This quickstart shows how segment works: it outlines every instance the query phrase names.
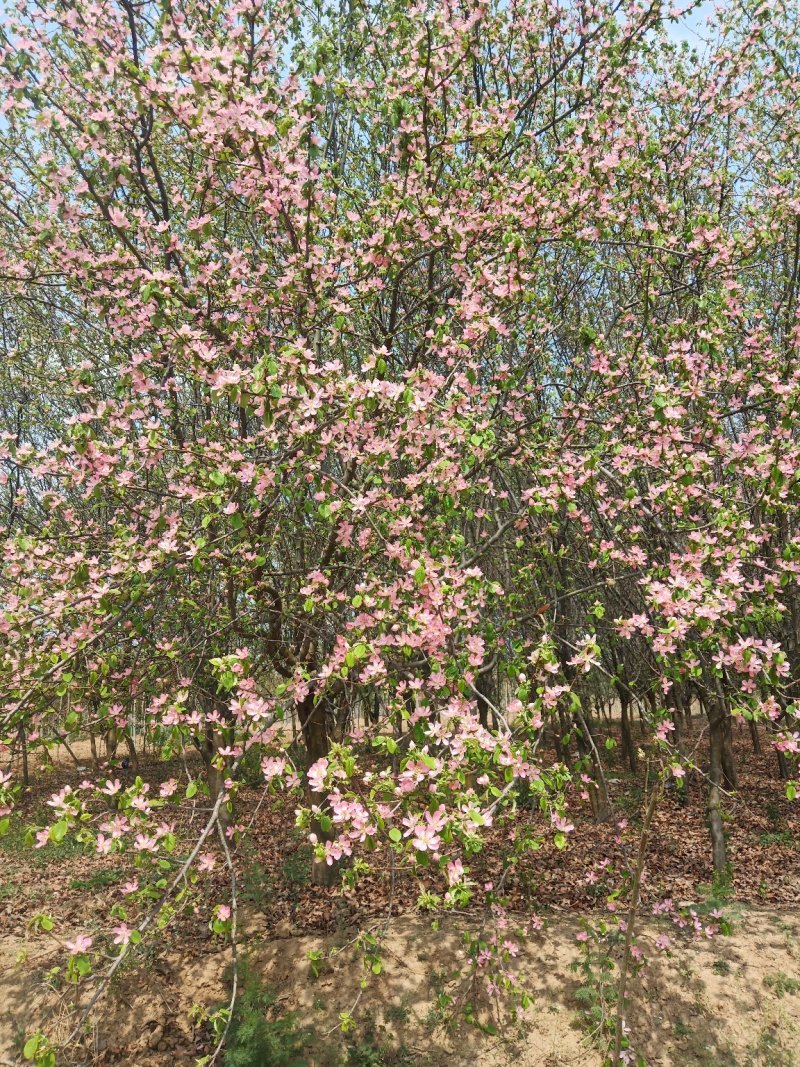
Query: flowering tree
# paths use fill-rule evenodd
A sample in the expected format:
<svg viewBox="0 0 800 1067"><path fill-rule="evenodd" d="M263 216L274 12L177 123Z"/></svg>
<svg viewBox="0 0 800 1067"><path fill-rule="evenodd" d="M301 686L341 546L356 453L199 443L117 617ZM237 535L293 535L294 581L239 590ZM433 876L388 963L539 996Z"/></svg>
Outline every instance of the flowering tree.
<svg viewBox="0 0 800 1067"><path fill-rule="evenodd" d="M4 367L2 645L7 743L24 749L83 732L129 742L134 712L168 758L194 745L204 757L211 815L180 877L215 833L230 861L239 765L255 750L268 787L295 789L316 854L314 878L358 877L378 843L401 865L433 864L450 905L470 896L467 861L487 827L532 792L565 846L569 782L588 785L598 818L612 804L590 722L595 701L618 699L627 758L636 767L629 712L646 717L668 779L686 776L681 723L695 699L709 717L708 807L715 867L726 867L720 798L737 785L730 736L733 715L769 722L790 792L797 742L795 693L800 647L797 400L798 133L792 95L798 60L790 8L753 4L724 17L703 57L669 43L660 3L378 3L304 9L282 2L18 4L2 34ZM166 805L198 791L98 776L53 798L54 821L33 834L43 848L74 832L87 847L156 864L176 848ZM147 912L133 941L125 922L114 939L125 953L152 921ZM217 905L213 922L230 929L229 905ZM87 941L72 943L73 959L89 962ZM10 813L16 785L9 774L2 800ZM550 728L557 762L541 755Z"/></svg>

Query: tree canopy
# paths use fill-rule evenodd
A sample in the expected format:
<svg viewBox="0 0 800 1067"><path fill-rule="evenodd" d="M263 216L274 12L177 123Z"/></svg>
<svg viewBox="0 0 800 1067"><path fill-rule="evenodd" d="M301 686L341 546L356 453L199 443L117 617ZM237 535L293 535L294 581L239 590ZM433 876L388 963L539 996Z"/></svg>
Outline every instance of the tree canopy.
<svg viewBox="0 0 800 1067"><path fill-rule="evenodd" d="M378 846L398 865L439 870L444 904L462 904L476 889L463 872L485 829L533 795L560 847L568 847L573 798L587 788L599 819L611 803L591 720L600 703L617 707L626 759L636 767L633 711L647 723L655 777L681 785L694 760L681 741L681 723L695 700L708 717L710 764L698 768L707 789L714 867L727 865L719 797L737 786L729 732L736 717L766 725L789 796L796 794L800 620L798 273L800 266L800 36L795 3L746 1L720 12L701 48L673 42L667 28L678 13L655 0L460 2L227 0L216 5L185 0L21 2L7 9L0 45L0 311L1 321L0 620L5 750L12 755L85 734L125 737L135 754L134 723L167 757L201 750L210 815L183 875L221 828L224 852L247 832L235 813L242 766L254 760L268 789L293 791L316 853L314 878L360 877ZM140 778L123 788L112 771L54 796L52 821L32 828L32 842L47 848L73 833L86 848L171 864L170 804L192 799L198 783L158 795ZM10 764L0 795L8 827L22 783Z"/></svg>

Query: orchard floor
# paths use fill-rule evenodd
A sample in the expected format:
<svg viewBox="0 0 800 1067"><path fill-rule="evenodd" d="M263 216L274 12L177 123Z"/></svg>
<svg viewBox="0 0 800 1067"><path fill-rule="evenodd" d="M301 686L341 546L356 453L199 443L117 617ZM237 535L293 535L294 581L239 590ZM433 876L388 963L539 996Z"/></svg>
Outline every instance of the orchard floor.
<svg viewBox="0 0 800 1067"><path fill-rule="evenodd" d="M372 980L359 1001L362 962L348 954L314 979L305 954L311 949L332 948L337 939L287 936L277 940L255 922L245 939L252 968L279 996L280 1009L297 1011L299 1023L312 1026L317 1036L305 1051L309 1063L432 1067L478 1064L488 1067L599 1067L601 1060L580 1013L579 978L569 965L578 958L575 922L555 917L520 951L519 972L535 999L526 1019L493 1037L472 1026L448 1033L437 1023L432 1006L460 949L464 924L447 920L436 934L418 917L395 919L383 944L383 973ZM747 908L736 909L732 935L682 944L669 956L648 952L649 961L633 983L630 1019L632 1044L651 1067L790 1067L800 1063L800 917L795 912ZM155 1067L192 1064L209 1046L206 1032L189 1021L193 1005L215 1008L226 1000L225 970L230 956L206 946L168 947L160 956L125 973L97 1018L85 1053L74 1062ZM7 935L0 940L0 1033L6 1062L14 1062L16 1025L52 1010L48 1029L53 1037L62 1037L70 1025L67 1005L42 985L42 974L59 959L38 941ZM353 1009L358 1027L344 1038L338 1030L339 1013ZM20 948L30 952L26 965L14 964ZM663 929L647 922L642 929L651 937Z"/></svg>
<svg viewBox="0 0 800 1067"><path fill-rule="evenodd" d="M613 819L595 825L585 801L573 800L568 811L576 827L565 853L552 847L535 811L520 812L519 823L542 834L542 849L527 856L504 884L514 922L537 915L544 926L521 944L516 971L534 1000L524 1019L500 1025L494 1035L464 1024L455 1032L443 1029L436 1005L441 993L456 993L463 934L481 924L480 912L446 916L437 931L413 907L421 888L441 888L423 875L398 877L390 890L380 849L373 856L375 871L353 893L308 884L309 848L293 828L292 804L245 789L239 817L252 825L251 843L235 852L242 933L240 945L253 971L278 998L274 1012L296 1012L295 1026L313 1031L303 1052L310 1067L437 1067L477 1064L492 1067L599 1067L602 1061L586 1013L598 991L573 965L580 960L581 917L602 918L616 874L635 849L642 802L641 778L624 769L614 753L607 768L615 807ZM642 949L648 962L631 981L631 1043L650 1067L800 1067L800 802L788 802L771 753L754 756L745 735L736 738L741 788L725 802L732 879L722 904L732 934L695 938L650 914L652 905L667 896L705 916L721 903L711 888L703 794L697 785L685 806L667 796L656 814L643 891ZM73 995L51 970L64 964L64 954L56 940L29 928L32 915L47 912L61 940L86 932L101 942L122 883L137 872L113 858L86 854L72 842L31 852L19 827L0 841L0 1063L21 1063L19 1036L42 1027L54 1041L65 1038L74 1022ZM228 901L227 873L222 862L203 883L197 915L187 914L143 945L96 1010L82 1051L61 1064L131 1067L188 1067L214 1046L206 1023L192 1020L192 1008L215 1009L227 1001L230 954L207 929L210 906ZM350 949L343 951L314 978L306 953L345 946L365 927L381 928L382 971L360 992L364 961ZM22 821L43 822L44 802L57 788L83 780L88 768L73 766L62 754L50 771L35 770L32 790L22 804ZM507 827L490 836L485 851L472 861L475 881L496 877L511 849ZM153 782L184 772L181 763L166 767L143 758L141 774ZM205 820L200 807L186 811L177 829L183 845ZM358 1025L344 1036L339 1029L340 1012L351 1012ZM656 951L655 937L669 935L670 952ZM702 763L703 732L698 724L696 761ZM89 762L88 745L73 746L79 760ZM479 1006L479 1022L492 1023L486 1004Z"/></svg>

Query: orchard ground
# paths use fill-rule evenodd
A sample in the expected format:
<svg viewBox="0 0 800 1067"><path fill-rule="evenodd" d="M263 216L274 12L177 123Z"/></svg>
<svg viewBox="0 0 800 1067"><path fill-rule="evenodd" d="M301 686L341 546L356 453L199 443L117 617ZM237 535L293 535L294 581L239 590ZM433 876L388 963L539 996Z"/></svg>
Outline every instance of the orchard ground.
<svg viewBox="0 0 800 1067"><path fill-rule="evenodd" d="M478 930L483 918L478 911L445 915L437 928L414 906L421 889L438 889L424 874L387 876L379 849L373 856L374 871L352 891L309 884L310 847L293 827L292 804L246 787L236 817L256 830L236 853L240 956L276 998L271 1017L295 1013L291 1027L301 1033L307 1063L366 1065L510 1064L533 1065L601 1064L591 1033L614 993L582 970L584 921L600 923L623 858L636 848L643 780L623 772L618 758L608 768L615 815L597 825L587 804L569 808L575 829L564 852L547 843L509 874L504 885L511 923L536 917L531 937L519 943L518 972L534 1002L500 1038L494 1035L492 1004L476 1003L477 1024L447 1028L443 1016L471 998L457 980L465 932ZM669 793L657 809L646 871L639 942L646 960L631 986L631 1043L648 1064L717 1067L790 1067L800 1061L800 917L796 874L800 865L800 816L786 798L768 744L762 757L751 752L749 734L736 736L741 788L728 801L731 884L711 886L704 789L689 782L688 803ZM127 880L142 872L119 865L119 858L87 854L69 841L37 851L25 847L22 829L56 788L82 780L90 762L88 742L72 746L78 766L59 748L52 769L35 768L20 820L0 845L0 1050L6 1062L16 1062L21 1035L41 1026L53 1040L64 1039L74 1024L74 989L62 983L64 952L56 938L30 929L32 915L49 914L60 941L99 930ZM138 1065L192 1064L215 1045L204 1014L228 1002L231 950L208 930L208 901L229 902L227 875L221 863L203 884L197 915L183 914L143 944L115 981L75 1063ZM707 938L652 914L652 904L667 897L705 919L721 912L731 932ZM503 869L510 828L490 833L484 852L473 858L470 876L482 885ZM380 974L369 973L367 993L360 993L365 961L351 943L364 928L379 938ZM149 782L187 773L183 763L163 764L143 754L140 771ZM184 812L180 838L187 845L205 817L200 804ZM343 1035L339 1026L341 1012L353 1013L357 1026ZM537 812L519 810L518 824L536 828ZM308 952L335 955L311 968ZM656 938L669 937L669 949L658 951ZM696 732L702 761L703 733L698 719Z"/></svg>

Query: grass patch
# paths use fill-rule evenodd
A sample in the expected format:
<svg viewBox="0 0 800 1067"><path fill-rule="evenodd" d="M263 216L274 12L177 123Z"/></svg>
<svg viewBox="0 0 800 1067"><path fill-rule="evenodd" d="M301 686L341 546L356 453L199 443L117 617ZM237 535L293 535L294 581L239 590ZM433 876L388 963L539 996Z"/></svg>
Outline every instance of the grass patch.
<svg viewBox="0 0 800 1067"><path fill-rule="evenodd" d="M241 993L234 1008L223 1062L226 1067L311 1067L305 1052L312 1040L312 1032L307 1028L298 1026L296 1015L282 1011L272 990L266 986L247 960L240 960L239 976Z"/></svg>
<svg viewBox="0 0 800 1067"><path fill-rule="evenodd" d="M782 972L775 973L764 977L764 985L771 989L778 998L782 998L785 994L800 994L800 979L789 976Z"/></svg>
<svg viewBox="0 0 800 1067"><path fill-rule="evenodd" d="M86 878L75 878L70 881L70 889L81 890L97 890L111 885L115 885L124 880L127 876L125 871L113 868L102 868Z"/></svg>
<svg viewBox="0 0 800 1067"><path fill-rule="evenodd" d="M777 845L784 845L796 849L800 846L792 832L787 830L782 830L768 833L760 834L759 841L761 845L767 847Z"/></svg>
<svg viewBox="0 0 800 1067"><path fill-rule="evenodd" d="M41 869L52 864L59 864L84 854L84 847L70 834L58 844L51 842L41 849L34 848L26 839L31 826L12 821L8 833L0 838L0 856L19 857L23 855L26 866ZM42 822L47 821L44 816Z"/></svg>
<svg viewBox="0 0 800 1067"><path fill-rule="evenodd" d="M747 1067L796 1067L796 1062L793 1052L786 1047L776 1026L765 1027L761 1032L757 1043L748 1053Z"/></svg>

